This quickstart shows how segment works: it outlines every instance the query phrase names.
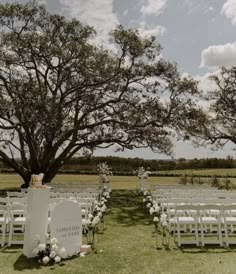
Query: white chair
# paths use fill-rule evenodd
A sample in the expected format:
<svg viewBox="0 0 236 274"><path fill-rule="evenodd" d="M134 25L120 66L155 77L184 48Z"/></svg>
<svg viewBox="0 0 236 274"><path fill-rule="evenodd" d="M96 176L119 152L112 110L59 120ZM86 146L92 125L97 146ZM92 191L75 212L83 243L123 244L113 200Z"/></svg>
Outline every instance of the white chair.
<svg viewBox="0 0 236 274"><path fill-rule="evenodd" d="M13 244L22 244L23 242L23 240L15 239L13 241L13 236L18 235L22 235L23 237L25 222L26 224L26 206L27 205L18 203L8 204L8 208L10 219L10 229L9 233L8 246L10 246Z"/></svg>
<svg viewBox="0 0 236 274"><path fill-rule="evenodd" d="M25 205L27 201L27 198L26 197L22 198L18 197L7 197L7 204L11 205L14 204L20 204Z"/></svg>
<svg viewBox="0 0 236 274"><path fill-rule="evenodd" d="M16 199L16 197L20 198L24 198L25 197L25 193L23 192L19 192L13 191L15 192L7 192L7 197L12 198L10 197L15 197Z"/></svg>
<svg viewBox="0 0 236 274"><path fill-rule="evenodd" d="M199 208L199 223L201 234L201 245L203 246L206 244L218 244L221 246L223 245L222 238L221 223L222 209L221 211L222 207L221 205L211 204L208 204L204 205L200 205Z"/></svg>
<svg viewBox="0 0 236 274"><path fill-rule="evenodd" d="M174 224L174 231L177 231L177 244L179 247L183 244L194 244L199 245L198 228L198 206L192 205L176 205L175 210L175 217L171 220ZM190 235L192 237L189 239ZM182 238L184 237L185 239Z"/></svg>
<svg viewBox="0 0 236 274"><path fill-rule="evenodd" d="M9 220L7 212L7 207L8 206L0 204L0 225L1 237L2 235L1 240L1 246L3 247L5 243L5 239L7 228L7 227Z"/></svg>
<svg viewBox="0 0 236 274"><path fill-rule="evenodd" d="M225 205L223 206L222 215L222 220L224 228L225 242L226 246L229 246L229 244L236 244L236 239L235 237L236 235L232 233L236 230L236 214L235 216L236 208L236 204L228 204L230 205Z"/></svg>

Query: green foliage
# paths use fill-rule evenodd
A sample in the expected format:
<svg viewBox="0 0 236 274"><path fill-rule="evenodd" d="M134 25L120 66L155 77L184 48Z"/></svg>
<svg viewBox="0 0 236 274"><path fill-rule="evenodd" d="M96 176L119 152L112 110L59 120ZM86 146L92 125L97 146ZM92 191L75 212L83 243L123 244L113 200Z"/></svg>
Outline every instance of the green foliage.
<svg viewBox="0 0 236 274"><path fill-rule="evenodd" d="M0 119L3 121L0 126L0 159L5 162L19 174L27 184L32 173L45 173L43 180L49 183L65 162L75 155L85 155L92 154L97 147L106 147L116 144L118 149L130 149L140 147L149 147L154 151L170 155L172 151L172 130L182 132L186 109L192 104L189 100L190 93L195 92L197 83L192 79L182 79L177 70L176 65L161 58L160 45L152 38L142 38L136 30L128 29L119 26L110 33L111 41L117 50L115 53L90 43L90 37L95 34L92 27L86 26L76 19L67 19L61 15L48 13L44 6L38 5L35 0L26 4L0 4L0 37L1 41L0 50ZM16 161L16 155L13 151L17 151L21 161ZM161 97L165 98L164 102Z"/></svg>

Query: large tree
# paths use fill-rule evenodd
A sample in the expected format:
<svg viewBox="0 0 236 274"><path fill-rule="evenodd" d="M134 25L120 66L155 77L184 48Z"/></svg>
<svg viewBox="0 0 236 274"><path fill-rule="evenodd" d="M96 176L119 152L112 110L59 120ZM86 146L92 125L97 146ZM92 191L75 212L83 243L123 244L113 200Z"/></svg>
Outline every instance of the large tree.
<svg viewBox="0 0 236 274"><path fill-rule="evenodd" d="M190 79L181 79L174 63L168 62L161 58L159 44L155 42L153 37L149 38L141 38L137 31L118 26L110 35L115 50L111 52L95 45L91 40L95 32L91 27L83 25L76 19L69 20L60 15L49 14L44 6L40 6L34 2L30 2L24 5L16 4L0 5L0 24L1 30L0 43L0 158L14 169L28 185L32 173L45 173L44 182L50 182L64 162L76 154L88 150L92 152L98 147L107 147L115 144L120 148L151 147L154 151L170 154L172 147L171 136L175 130L182 131L186 114L191 107L191 103L189 99L189 91L194 93L196 89L196 83Z"/></svg>
<svg viewBox="0 0 236 274"><path fill-rule="evenodd" d="M201 97L200 103L203 103L200 111L195 111L193 107L192 111L198 113L192 119L192 123L194 124L198 123L198 127L192 128L188 132L198 144L211 144L214 149L222 148L226 143L231 142L236 144L236 67L223 67L216 73L212 74L209 78L212 82L211 89L207 90L201 92L202 96ZM198 121L199 117L199 113L202 119Z"/></svg>

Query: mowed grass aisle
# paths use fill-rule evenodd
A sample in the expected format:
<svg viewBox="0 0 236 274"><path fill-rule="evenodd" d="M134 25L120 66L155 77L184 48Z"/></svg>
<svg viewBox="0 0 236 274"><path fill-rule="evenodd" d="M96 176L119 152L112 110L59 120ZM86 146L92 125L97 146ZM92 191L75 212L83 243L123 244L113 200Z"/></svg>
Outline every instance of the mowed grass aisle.
<svg viewBox="0 0 236 274"><path fill-rule="evenodd" d="M31 273L86 274L178 274L236 274L236 249L232 248L228 249L213 247L204 249L193 247L178 249L172 240L168 249L161 246L161 238L159 235L159 249L155 248L155 238L153 234L153 225L150 218L143 208L142 197L138 193L133 190L113 190L110 204L105 217L105 232L97 235L96 242L96 252L90 254L85 257L76 257L62 262L60 265L48 266L39 265L34 259L26 259L22 254L22 247L18 248L13 247L2 250L0 254L0 273Z"/></svg>

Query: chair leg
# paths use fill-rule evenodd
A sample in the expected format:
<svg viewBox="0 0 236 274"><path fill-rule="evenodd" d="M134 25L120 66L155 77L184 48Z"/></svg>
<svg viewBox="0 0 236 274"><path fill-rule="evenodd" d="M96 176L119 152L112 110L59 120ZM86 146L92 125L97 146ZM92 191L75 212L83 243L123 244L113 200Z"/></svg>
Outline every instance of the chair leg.
<svg viewBox="0 0 236 274"><path fill-rule="evenodd" d="M218 226L219 243L221 247L222 246L223 246L222 236L221 225L220 223Z"/></svg>
<svg viewBox="0 0 236 274"><path fill-rule="evenodd" d="M180 226L178 222L177 227L177 240L179 248L181 245L181 239L180 230Z"/></svg>
<svg viewBox="0 0 236 274"><path fill-rule="evenodd" d="M195 233L196 245L199 246L199 242L198 231L198 227L196 223L195 225Z"/></svg>
<svg viewBox="0 0 236 274"><path fill-rule="evenodd" d="M11 246L12 242L13 226L12 222L10 225L9 233L8 246Z"/></svg>
<svg viewBox="0 0 236 274"><path fill-rule="evenodd" d="M205 246L204 237L204 230L203 232L204 228L204 226L202 223L200 227L201 233L201 245L204 246Z"/></svg>
<svg viewBox="0 0 236 274"><path fill-rule="evenodd" d="M3 224L2 227L2 242L1 246L3 247L5 243L5 238L6 228L6 224Z"/></svg>

